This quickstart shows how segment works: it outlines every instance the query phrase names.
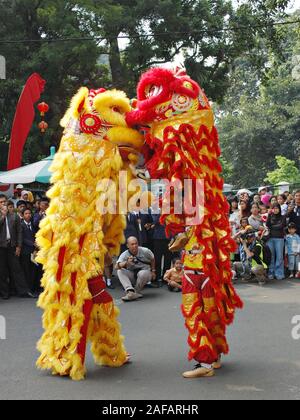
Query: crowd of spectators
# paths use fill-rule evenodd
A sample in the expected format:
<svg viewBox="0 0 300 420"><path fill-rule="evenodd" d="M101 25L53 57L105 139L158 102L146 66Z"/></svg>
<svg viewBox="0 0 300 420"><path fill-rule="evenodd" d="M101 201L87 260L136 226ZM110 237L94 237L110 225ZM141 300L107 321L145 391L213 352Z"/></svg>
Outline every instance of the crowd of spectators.
<svg viewBox="0 0 300 420"><path fill-rule="evenodd" d="M300 277L300 190L292 194L287 191L283 194L275 195L268 191L267 187L260 187L257 194L252 194L246 190L240 190L236 196L229 198L230 208L229 220L231 225L232 237L237 242L237 250L232 256L234 280L240 278L247 281L253 279L263 286L267 281L276 279L280 281L286 278Z"/></svg>
<svg viewBox="0 0 300 420"><path fill-rule="evenodd" d="M288 192L273 196L266 187L260 187L257 193L253 194L247 190L241 190L234 196L228 197L230 208L229 220L233 239L237 243L236 251L232 255L232 268L234 281L257 281L261 286L269 280L276 279L280 281L287 277L300 277L300 190L292 194ZM142 290L146 287L161 287L165 281L170 291L180 293L183 268L180 253L171 253L169 249L170 239L166 236L165 227L161 225L159 212L150 208L145 212L131 212L127 214L127 224L124 234L126 242L121 249L121 254L115 263L106 261L105 276L107 287L113 289L113 272L125 291L124 301L132 301L142 298ZM4 300L13 295L21 297L37 297L41 290L42 267L35 260L37 249L35 237L42 219L46 216L49 200L45 197L35 197L31 191L24 190L23 185L18 185L11 198L0 194L0 294Z"/></svg>
<svg viewBox="0 0 300 420"><path fill-rule="evenodd" d="M42 266L35 261L37 250L35 239L36 233L39 228L40 221L46 216L46 212L49 205L49 200L45 197L35 197L31 191L25 191L22 185L18 185L14 192L13 196L9 198L4 194L0 194L0 295L5 301L12 296L18 296L24 298L36 298L41 290L40 282L42 277Z"/></svg>

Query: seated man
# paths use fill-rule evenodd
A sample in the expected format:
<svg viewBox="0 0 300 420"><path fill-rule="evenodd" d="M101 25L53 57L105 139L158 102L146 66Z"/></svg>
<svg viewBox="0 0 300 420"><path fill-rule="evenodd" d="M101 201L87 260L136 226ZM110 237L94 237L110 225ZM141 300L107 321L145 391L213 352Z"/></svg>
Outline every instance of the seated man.
<svg viewBox="0 0 300 420"><path fill-rule="evenodd" d="M134 236L127 239L127 246L128 250L122 253L119 258L116 265L117 273L119 279L127 294L122 298L123 302L136 300L142 297L141 292L142 290L148 282L156 278L155 263L154 254L148 248L139 247L138 241Z"/></svg>
<svg viewBox="0 0 300 420"><path fill-rule="evenodd" d="M254 230L250 229L245 234L241 236L240 241L240 252L241 262L235 262L233 265L235 273L237 277L245 277L245 279L250 278L252 274L260 285L264 285L267 279L266 274L267 265L264 259L263 245L256 240L256 234Z"/></svg>

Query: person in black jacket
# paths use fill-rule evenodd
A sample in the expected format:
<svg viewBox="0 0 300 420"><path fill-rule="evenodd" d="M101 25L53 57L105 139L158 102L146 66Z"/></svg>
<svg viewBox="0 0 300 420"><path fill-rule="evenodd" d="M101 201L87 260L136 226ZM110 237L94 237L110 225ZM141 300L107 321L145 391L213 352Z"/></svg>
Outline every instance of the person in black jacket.
<svg viewBox="0 0 300 420"><path fill-rule="evenodd" d="M284 238L285 234L286 220L285 216L281 216L281 207L279 204L275 204L272 209L272 211L269 215L266 224L269 230L269 234L270 238L267 243L270 249L272 254L272 258L271 263L269 269L269 279L273 279L274 277L279 280L284 279Z"/></svg>
<svg viewBox="0 0 300 420"><path fill-rule="evenodd" d="M287 216L289 219L289 223L295 223L297 230L296 234L300 235L300 190L299 190L297 191L296 191L294 199L295 199L295 206L291 207L289 207Z"/></svg>
<svg viewBox="0 0 300 420"><path fill-rule="evenodd" d="M125 241L126 239L127 242L128 238L132 237L139 238L139 230L138 217L137 213L133 212L128 212L126 218L126 227L124 231ZM121 253L125 252L127 250L127 246L126 243L121 245Z"/></svg>
<svg viewBox="0 0 300 420"><path fill-rule="evenodd" d="M37 267L32 261L31 257L35 250L35 236L36 232L33 226L31 210L27 209L22 212L23 219L21 223L22 224L23 240L21 254L20 258L21 264L25 277L27 284L29 288L33 293L38 291L39 287L36 283L37 275Z"/></svg>

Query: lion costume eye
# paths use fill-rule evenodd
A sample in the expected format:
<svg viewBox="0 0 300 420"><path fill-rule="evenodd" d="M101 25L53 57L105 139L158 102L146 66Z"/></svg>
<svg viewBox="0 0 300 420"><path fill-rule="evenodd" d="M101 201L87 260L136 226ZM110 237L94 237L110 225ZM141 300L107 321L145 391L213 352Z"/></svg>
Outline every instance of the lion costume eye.
<svg viewBox="0 0 300 420"><path fill-rule="evenodd" d="M146 87L145 92L145 97L148 98L154 97L159 95L162 92L163 88L162 86L150 85Z"/></svg>
<svg viewBox="0 0 300 420"><path fill-rule="evenodd" d="M112 111L120 114L125 114L126 111L120 107L114 106L113 108L112 106Z"/></svg>

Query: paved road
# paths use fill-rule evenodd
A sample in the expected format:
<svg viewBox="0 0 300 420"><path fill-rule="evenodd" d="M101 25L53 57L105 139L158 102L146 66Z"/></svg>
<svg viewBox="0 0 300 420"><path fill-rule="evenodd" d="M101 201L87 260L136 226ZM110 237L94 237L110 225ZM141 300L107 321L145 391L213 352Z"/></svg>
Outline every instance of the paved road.
<svg viewBox="0 0 300 420"><path fill-rule="evenodd" d="M245 302L245 309L238 313L234 326L229 329L228 337L231 347L231 355L225 358L224 368L213 378L198 380L186 380L181 377L182 371L192 366L186 359L186 333L180 311L180 295L171 293L164 289L146 290L144 300L127 304L120 303L122 293L119 289L113 292L122 309L121 320L128 350L133 354L133 363L120 369L100 368L94 365L90 353L87 360L89 374L85 382L76 383L64 378L56 378L47 373L37 371L34 366L37 355L35 344L41 333L40 318L41 314L32 301L15 299L5 302L0 300L0 315L5 316L7 324L7 340L0 340L0 399L91 399L95 400L128 399L188 399L195 400L220 399L300 399L300 341L293 340L291 334L292 326L291 321L294 315L300 315L300 281L286 281L280 284L274 284L261 288L255 285L239 285L238 290Z"/></svg>

